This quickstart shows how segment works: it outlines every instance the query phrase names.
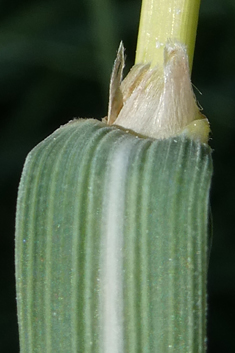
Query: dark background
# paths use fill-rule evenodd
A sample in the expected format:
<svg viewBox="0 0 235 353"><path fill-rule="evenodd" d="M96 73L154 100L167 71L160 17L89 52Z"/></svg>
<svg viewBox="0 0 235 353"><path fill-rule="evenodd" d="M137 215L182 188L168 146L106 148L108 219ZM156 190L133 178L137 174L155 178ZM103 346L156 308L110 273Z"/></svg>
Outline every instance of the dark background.
<svg viewBox="0 0 235 353"><path fill-rule="evenodd" d="M18 340L14 280L14 223L17 189L24 160L27 154L34 146L58 127L74 117L91 117L100 118L106 115L107 105L108 82L119 41L123 40L126 48L127 62L127 71L134 61L138 25L141 0L80 0L10 1L0 1L0 104L1 118L0 141L1 245L0 250L1 270L0 304L0 352L19 353ZM235 157L235 0L202 0L193 72L193 83L204 95L196 93L204 109L204 113L210 120L213 134L211 144L214 150L214 173L211 196L211 200L214 222L214 238L209 271L208 352L235 352L235 218L234 210L235 194L234 182Z"/></svg>

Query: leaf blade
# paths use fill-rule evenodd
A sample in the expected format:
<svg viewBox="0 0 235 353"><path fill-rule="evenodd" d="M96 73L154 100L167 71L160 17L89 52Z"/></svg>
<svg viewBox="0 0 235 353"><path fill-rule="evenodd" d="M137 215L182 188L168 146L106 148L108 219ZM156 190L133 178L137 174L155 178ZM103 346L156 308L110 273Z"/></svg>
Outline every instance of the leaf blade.
<svg viewBox="0 0 235 353"><path fill-rule="evenodd" d="M107 352L112 346L112 352L159 351L163 351L171 346L179 352L192 351L204 352L206 316L207 228L209 187L212 170L210 147L183 137L161 140L139 138L129 133L93 120L79 120L66 125L54 133L31 152L27 160L20 185L17 212L16 239L16 274L21 347L21 352L60 351L68 350L72 352ZM32 244L27 249L22 246L24 239Z"/></svg>

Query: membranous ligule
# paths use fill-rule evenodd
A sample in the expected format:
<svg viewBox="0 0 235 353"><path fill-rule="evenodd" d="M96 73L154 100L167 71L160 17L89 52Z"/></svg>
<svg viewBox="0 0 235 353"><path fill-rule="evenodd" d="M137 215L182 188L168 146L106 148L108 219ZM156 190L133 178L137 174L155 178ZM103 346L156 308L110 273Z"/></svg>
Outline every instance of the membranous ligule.
<svg viewBox="0 0 235 353"><path fill-rule="evenodd" d="M123 81L122 79L124 64L124 46L120 44L111 77L109 95L109 106L107 120L108 125L117 125L141 135L158 139L163 139L176 136L183 134L192 139L200 141L202 143L207 143L210 130L209 122L205 116L201 114L200 109L196 101L191 82L187 51L186 47L182 44L176 41L168 41L165 47L164 54L164 67L158 66L152 68L150 64L135 64Z"/></svg>

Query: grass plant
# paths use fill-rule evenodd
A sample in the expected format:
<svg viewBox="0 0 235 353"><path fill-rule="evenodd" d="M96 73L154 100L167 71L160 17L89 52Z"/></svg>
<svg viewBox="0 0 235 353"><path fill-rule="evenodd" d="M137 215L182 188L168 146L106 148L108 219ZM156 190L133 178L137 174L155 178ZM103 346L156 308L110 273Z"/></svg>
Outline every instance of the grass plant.
<svg viewBox="0 0 235 353"><path fill-rule="evenodd" d="M156 0L143 2L136 59L136 63L123 81L122 73L124 65L124 47L120 45L111 78L108 115L101 121L90 119L77 119L59 128L30 152L25 162L18 193L16 223L16 278L18 315L21 353L57 352L86 353L151 353L155 352L202 353L206 351L206 289L208 258L208 216L210 183L212 172L211 148L207 145L209 129L208 122L197 107L191 85L190 76L199 6L199 1Z"/></svg>

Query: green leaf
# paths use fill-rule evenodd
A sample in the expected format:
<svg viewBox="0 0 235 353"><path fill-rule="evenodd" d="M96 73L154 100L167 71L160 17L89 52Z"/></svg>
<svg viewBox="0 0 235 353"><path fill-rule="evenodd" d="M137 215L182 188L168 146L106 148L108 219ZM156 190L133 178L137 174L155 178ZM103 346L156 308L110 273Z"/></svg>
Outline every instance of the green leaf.
<svg viewBox="0 0 235 353"><path fill-rule="evenodd" d="M161 140L140 137L114 126L110 127L98 121L81 119L71 122L57 130L32 150L26 160L19 188L16 221L16 266L17 300L21 353L40 352L118 353L155 352L205 352L206 326L206 299L208 204L212 165L210 147L182 136Z"/></svg>

